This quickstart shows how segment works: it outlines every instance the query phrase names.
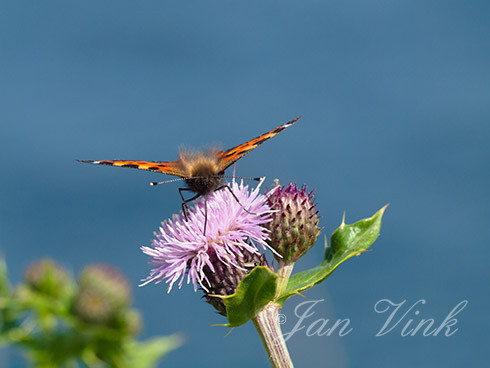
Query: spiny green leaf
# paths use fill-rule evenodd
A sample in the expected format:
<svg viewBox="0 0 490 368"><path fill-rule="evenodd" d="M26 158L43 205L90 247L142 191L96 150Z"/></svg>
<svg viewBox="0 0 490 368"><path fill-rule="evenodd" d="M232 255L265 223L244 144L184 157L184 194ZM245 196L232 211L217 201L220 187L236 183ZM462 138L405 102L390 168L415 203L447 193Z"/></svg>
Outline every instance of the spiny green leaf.
<svg viewBox="0 0 490 368"><path fill-rule="evenodd" d="M229 322L228 327L236 327L242 325L252 318L271 301L274 299L275 294L277 287L277 275L267 267L262 266L258 266L242 279L234 294L222 298L226 306L227 316Z"/></svg>
<svg viewBox="0 0 490 368"><path fill-rule="evenodd" d="M288 298L321 282L327 278L342 262L367 250L374 242L379 235L381 224L381 220L387 205L377 212L372 217L361 220L353 224L345 225L344 219L338 229L332 234L331 239L330 246L326 248L324 259L321 264L311 269L292 275L284 292L276 301L282 305Z"/></svg>

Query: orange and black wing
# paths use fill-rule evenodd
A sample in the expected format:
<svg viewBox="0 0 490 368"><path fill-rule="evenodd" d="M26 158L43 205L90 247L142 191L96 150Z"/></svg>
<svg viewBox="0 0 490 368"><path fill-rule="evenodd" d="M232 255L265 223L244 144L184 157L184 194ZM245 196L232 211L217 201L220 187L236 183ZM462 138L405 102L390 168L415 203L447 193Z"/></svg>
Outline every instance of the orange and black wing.
<svg viewBox="0 0 490 368"><path fill-rule="evenodd" d="M224 171L228 167L255 148L269 139L273 137L287 128L291 126L299 120L302 116L298 116L298 117L278 127L271 131L261 135L245 143L230 149L223 151L218 154L219 160L218 164L219 166L219 172Z"/></svg>
<svg viewBox="0 0 490 368"><path fill-rule="evenodd" d="M124 160L103 160L99 161L85 160L76 160L81 162L102 165L131 168L150 171L162 173L182 177L186 177L181 168L179 161L161 162L142 161Z"/></svg>

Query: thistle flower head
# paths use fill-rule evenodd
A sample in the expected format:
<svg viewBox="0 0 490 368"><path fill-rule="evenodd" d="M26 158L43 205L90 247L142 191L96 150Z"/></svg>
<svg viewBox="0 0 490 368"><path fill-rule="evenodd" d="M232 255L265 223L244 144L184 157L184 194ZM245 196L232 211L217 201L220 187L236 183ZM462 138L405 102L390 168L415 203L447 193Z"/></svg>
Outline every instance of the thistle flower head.
<svg viewBox="0 0 490 368"><path fill-rule="evenodd" d="M283 257L277 259L285 263L291 263L296 261L308 251L314 244L320 233L318 212L315 207L313 191L307 193L306 185L303 185L299 190L295 184L291 183L284 187L277 185L268 193L268 204L275 211L270 222L266 226L270 231L270 239L267 244Z"/></svg>
<svg viewBox="0 0 490 368"><path fill-rule="evenodd" d="M231 267L240 268L239 261L244 252L253 253L258 253L257 246L267 247L268 230L261 226L271 220L271 210L266 203L266 196L259 194L260 184L254 190L249 191L248 187L234 181L228 185L230 190L224 188L196 201L188 214L188 222L182 214L174 215L172 219L165 221L156 233L151 247L142 246L142 251L151 257L150 264L154 266L148 278L145 279L143 285L153 281L157 283L165 280L168 285L168 293L172 288L175 282L181 287L187 274L187 283L192 283L196 292L199 285L203 290L208 291L210 286L210 282L204 271L205 266L214 273L216 263L222 263ZM205 221L207 231L204 233Z"/></svg>

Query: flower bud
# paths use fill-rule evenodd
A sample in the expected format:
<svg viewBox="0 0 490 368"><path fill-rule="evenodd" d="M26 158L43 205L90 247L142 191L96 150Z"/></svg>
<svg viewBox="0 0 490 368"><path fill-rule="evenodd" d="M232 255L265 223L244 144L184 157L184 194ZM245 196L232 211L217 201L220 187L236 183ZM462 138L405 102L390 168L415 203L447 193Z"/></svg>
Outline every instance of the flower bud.
<svg viewBox="0 0 490 368"><path fill-rule="evenodd" d="M226 316L226 308L222 299L211 295L220 295L224 296L234 294L238 285L245 276L249 273L257 266L264 266L269 267L264 254L252 253L242 248L242 254L238 253L235 260L238 267L219 261L216 255L210 258L210 263L214 266L214 271L207 265L202 269L208 282L203 282L207 287L207 291L203 290L205 294L206 301L212 305L220 315Z"/></svg>
<svg viewBox="0 0 490 368"><path fill-rule="evenodd" d="M92 265L83 269L79 277L79 292L74 301L74 310L85 321L90 323L107 324L122 309L128 306L130 302L130 289L129 284L125 277L115 269L107 265Z"/></svg>
<svg viewBox="0 0 490 368"><path fill-rule="evenodd" d="M41 293L54 297L58 297L69 294L72 286L71 280L65 268L53 260L49 259L45 259L36 262L28 266L25 272L25 279L28 286L33 289Z"/></svg>
<svg viewBox="0 0 490 368"><path fill-rule="evenodd" d="M105 324L109 322L115 314L116 308L100 290L89 288L81 288L74 301L74 311L81 319L88 323L95 324Z"/></svg>
<svg viewBox="0 0 490 368"><path fill-rule="evenodd" d="M285 263L290 263L295 262L307 252L314 244L320 233L318 211L315 207L313 192L307 193L305 184L299 190L295 184L290 183L287 187L282 187L277 184L270 192L268 196L268 203L271 209L278 211L272 214L272 221L264 226L270 230L270 239L267 244L283 257L281 258L275 255L276 259Z"/></svg>

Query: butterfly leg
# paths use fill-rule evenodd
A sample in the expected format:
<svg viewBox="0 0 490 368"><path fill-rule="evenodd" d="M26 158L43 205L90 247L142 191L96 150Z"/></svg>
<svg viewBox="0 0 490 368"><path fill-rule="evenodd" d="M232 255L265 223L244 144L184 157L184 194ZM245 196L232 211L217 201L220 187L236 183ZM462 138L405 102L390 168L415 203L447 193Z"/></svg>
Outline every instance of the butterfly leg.
<svg viewBox="0 0 490 368"><path fill-rule="evenodd" d="M182 199L182 209L184 216L185 220L188 221L188 215L187 217L188 208L187 203L188 203L196 199L200 196L200 194L196 194L196 195L189 199L185 199L182 193L184 191L191 191L190 189L186 188L179 188L179 193Z"/></svg>
<svg viewBox="0 0 490 368"><path fill-rule="evenodd" d="M204 217L204 230L203 234L204 236L206 235L207 219L207 195L204 195L204 206L205 210Z"/></svg>
<svg viewBox="0 0 490 368"><path fill-rule="evenodd" d="M222 189L227 188L239 205L248 213L254 215L258 215L255 213L253 213L247 210L241 203L238 198L233 191L229 185L225 184L221 185L223 186L218 187L215 191L221 190Z"/></svg>

